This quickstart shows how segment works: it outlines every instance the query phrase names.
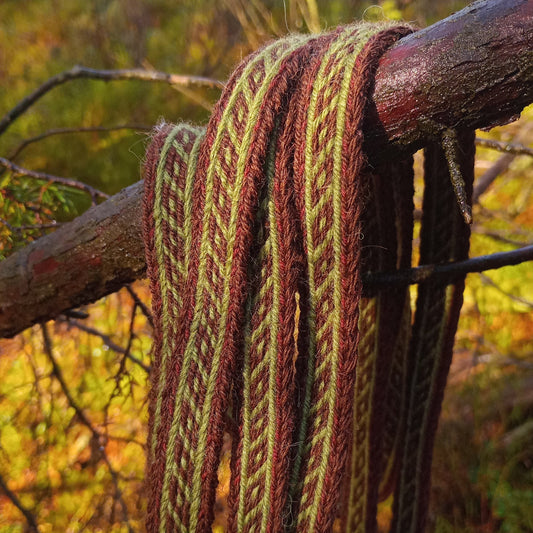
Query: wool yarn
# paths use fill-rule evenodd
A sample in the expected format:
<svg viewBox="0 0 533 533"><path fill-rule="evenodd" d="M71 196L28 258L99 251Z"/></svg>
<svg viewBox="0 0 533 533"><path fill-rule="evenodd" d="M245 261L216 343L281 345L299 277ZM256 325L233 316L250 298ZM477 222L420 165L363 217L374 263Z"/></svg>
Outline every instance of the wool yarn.
<svg viewBox="0 0 533 533"><path fill-rule="evenodd" d="M428 282L420 287L413 324L407 287L363 293L361 273L410 267L413 226L413 173L411 156L371 169L364 150L364 120L379 59L394 42L412 31L408 26L363 23L347 26L319 35L292 35L271 43L244 60L230 78L206 128L185 124L157 126L147 153L145 168L144 233L155 326L147 451L148 532L210 532L214 516L218 469L225 430L232 440L227 526L230 532L330 532L335 525L341 531L374 532L378 501L394 492L395 515L391 527L394 532L422 532L426 517L431 451L461 303L462 280L450 286ZM440 262L465 258L468 251L468 231L456 207L443 152L433 146L427 153L421 261ZM473 139L465 133L461 166L467 183L471 183Z"/></svg>

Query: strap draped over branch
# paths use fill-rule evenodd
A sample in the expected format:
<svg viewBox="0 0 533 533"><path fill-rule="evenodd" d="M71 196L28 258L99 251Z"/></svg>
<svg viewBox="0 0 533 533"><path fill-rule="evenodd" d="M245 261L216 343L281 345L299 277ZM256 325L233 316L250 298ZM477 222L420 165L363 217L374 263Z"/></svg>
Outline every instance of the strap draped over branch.
<svg viewBox="0 0 533 533"><path fill-rule="evenodd" d="M400 152L412 152L440 133L439 127L485 128L508 122L516 118L524 107L533 101L533 4L527 0L481 0L436 24L402 39L381 58L366 128L371 149L366 150L374 160L392 159ZM35 323L53 318L68 309L94 301L145 275L144 251L141 235L141 208L142 182L138 182L49 235L41 238L0 263L0 337L12 336ZM427 124L438 124L436 131L427 128Z"/></svg>

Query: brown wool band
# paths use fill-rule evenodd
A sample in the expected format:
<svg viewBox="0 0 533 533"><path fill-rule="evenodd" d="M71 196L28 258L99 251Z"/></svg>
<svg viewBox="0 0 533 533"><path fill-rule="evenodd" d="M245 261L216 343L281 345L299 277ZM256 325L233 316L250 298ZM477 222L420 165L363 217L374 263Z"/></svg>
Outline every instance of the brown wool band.
<svg viewBox="0 0 533 533"><path fill-rule="evenodd" d="M365 113L380 56L397 40L412 31L409 27L367 23L343 27L321 35L293 35L271 43L244 60L233 73L205 129L186 124L157 126L145 161L144 230L155 326L147 451L147 532L210 532L215 515L217 477L225 430L232 437L231 475L226 517L229 532L330 532L335 522L345 532L375 533L378 501L394 492L393 532L422 532L426 515L432 445L461 301L462 285L421 287L412 326L408 288L399 288L361 297L361 273L410 268L413 225L413 174L411 157L370 170L363 147ZM428 149L425 173L428 186L424 203L421 260L436 262L465 258L468 250L468 230L458 222L454 197L441 151ZM461 168L467 188L471 182L472 160L466 156ZM461 139L470 154L471 135Z"/></svg>

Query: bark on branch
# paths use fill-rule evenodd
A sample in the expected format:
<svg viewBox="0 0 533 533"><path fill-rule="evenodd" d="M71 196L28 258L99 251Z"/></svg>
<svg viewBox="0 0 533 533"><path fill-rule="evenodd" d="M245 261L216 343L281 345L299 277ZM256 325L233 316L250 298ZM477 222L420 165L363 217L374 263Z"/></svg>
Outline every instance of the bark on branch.
<svg viewBox="0 0 533 533"><path fill-rule="evenodd" d="M474 128L489 127L513 120L533 99L533 2L526 0L481 0L450 17L399 41L381 60L367 124L369 153L372 159L381 160L395 156L400 151L415 151L433 135L426 124ZM47 236L42 238L0 263L0 336L11 336L39 321L50 319L70 308L94 301L143 275L145 269L141 225L141 181Z"/></svg>
<svg viewBox="0 0 533 533"><path fill-rule="evenodd" d="M0 263L0 337L12 336L33 324L57 316L62 311L94 301L143 276L145 270L144 247L141 236L141 216L142 182L138 182L96 207L90 209L70 223L62 225L58 230L38 240L9 257Z"/></svg>

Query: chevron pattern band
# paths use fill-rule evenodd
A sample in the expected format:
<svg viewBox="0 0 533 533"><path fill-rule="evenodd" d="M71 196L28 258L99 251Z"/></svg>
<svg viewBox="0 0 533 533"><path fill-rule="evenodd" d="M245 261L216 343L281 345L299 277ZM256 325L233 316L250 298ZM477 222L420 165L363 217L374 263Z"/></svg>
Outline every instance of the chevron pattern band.
<svg viewBox="0 0 533 533"><path fill-rule="evenodd" d="M226 527L230 532L376 532L377 502L394 492L395 512L391 531L422 533L425 521L432 445L461 302L462 280L451 286L421 286L413 323L408 288L362 294L361 273L410 267L413 232L413 168L411 156L373 168L368 165L364 140L365 117L380 57L399 39L412 31L410 27L367 23L347 26L319 35L292 35L269 44L243 61L232 74L206 128L185 124L157 126L145 162L144 232L155 327L147 452L148 532L208 532L213 524L219 465L225 430L232 438L231 474ZM468 230L460 223L442 152L432 146L426 156L427 186L422 227L421 260L432 263L464 258L468 251ZM466 183L472 174L472 150L462 163ZM464 135L464 146L473 147L472 135Z"/></svg>

